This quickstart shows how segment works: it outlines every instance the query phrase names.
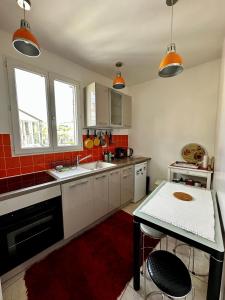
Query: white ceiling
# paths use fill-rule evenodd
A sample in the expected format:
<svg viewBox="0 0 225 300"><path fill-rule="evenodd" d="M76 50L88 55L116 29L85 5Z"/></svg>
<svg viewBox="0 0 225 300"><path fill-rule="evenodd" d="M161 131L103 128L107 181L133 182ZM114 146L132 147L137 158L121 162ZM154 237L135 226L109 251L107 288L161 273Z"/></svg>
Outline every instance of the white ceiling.
<svg viewBox="0 0 225 300"><path fill-rule="evenodd" d="M30 22L32 30L42 47L58 54L92 70L111 78L114 71L114 65L117 60L124 62L123 73L129 85L139 83L157 77L158 66L169 41L170 8L165 5L165 0L42 0L32 0L32 11L27 14L27 18ZM190 67L220 57L222 41L225 35L225 0L180 0L174 7L174 34L177 50L183 57L185 67ZM18 7L15 0L0 0L0 28L13 33L18 28L23 11Z"/></svg>

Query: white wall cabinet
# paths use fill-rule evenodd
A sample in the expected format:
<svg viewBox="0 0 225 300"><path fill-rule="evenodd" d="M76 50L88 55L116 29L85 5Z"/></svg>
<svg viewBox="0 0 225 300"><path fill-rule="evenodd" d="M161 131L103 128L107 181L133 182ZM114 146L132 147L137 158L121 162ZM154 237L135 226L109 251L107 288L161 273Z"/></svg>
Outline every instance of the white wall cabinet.
<svg viewBox="0 0 225 300"><path fill-rule="evenodd" d="M132 201L134 197L134 167L132 166L128 166L130 167L126 167L121 170L121 205L123 205L127 203Z"/></svg>
<svg viewBox="0 0 225 300"><path fill-rule="evenodd" d="M115 90L104 86L94 82L85 87L85 113L86 127L93 127L102 128L106 127L119 128L131 128L131 117L132 101L131 96L126 95Z"/></svg>
<svg viewBox="0 0 225 300"><path fill-rule="evenodd" d="M117 170L109 172L109 211L111 211L120 207L121 199L121 173L120 169L117 169Z"/></svg>
<svg viewBox="0 0 225 300"><path fill-rule="evenodd" d="M64 239L68 238L77 232L81 230L91 224L94 220L94 214L93 216L94 208L94 204L92 194L93 190L92 177L90 177L83 179L68 183L62 185L63 212L64 232Z"/></svg>
<svg viewBox="0 0 225 300"><path fill-rule="evenodd" d="M93 177L93 193L94 205L94 209L93 213L95 216L95 218L96 220L107 214L109 210L108 197L108 173L104 173Z"/></svg>
<svg viewBox="0 0 225 300"><path fill-rule="evenodd" d="M113 127L122 127L123 123L123 113L122 115L123 109L123 95L120 93L112 89L110 89L110 126Z"/></svg>
<svg viewBox="0 0 225 300"><path fill-rule="evenodd" d="M85 106L86 126L89 127L108 127L110 124L109 119L110 115L109 100L109 88L94 82L88 85L85 90Z"/></svg>
<svg viewBox="0 0 225 300"><path fill-rule="evenodd" d="M132 124L132 97L127 95L123 95L123 127L126 128L130 128Z"/></svg>

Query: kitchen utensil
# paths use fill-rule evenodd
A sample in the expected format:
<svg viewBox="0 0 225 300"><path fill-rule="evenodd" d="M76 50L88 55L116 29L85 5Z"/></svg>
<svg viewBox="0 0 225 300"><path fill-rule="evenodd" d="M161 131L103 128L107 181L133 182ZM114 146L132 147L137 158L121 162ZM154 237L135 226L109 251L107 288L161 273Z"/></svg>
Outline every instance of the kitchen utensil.
<svg viewBox="0 0 225 300"><path fill-rule="evenodd" d="M93 139L94 146L99 146L100 144L100 140L97 134L96 129L94 132L94 141Z"/></svg>
<svg viewBox="0 0 225 300"><path fill-rule="evenodd" d="M111 146L112 142L112 132L110 130L109 137L109 143Z"/></svg>
<svg viewBox="0 0 225 300"><path fill-rule="evenodd" d="M133 149L128 147L127 150L127 157L132 157L133 153Z"/></svg>
<svg viewBox="0 0 225 300"><path fill-rule="evenodd" d="M100 142L101 146L105 146L106 145L105 136L104 132L101 132Z"/></svg>
<svg viewBox="0 0 225 300"><path fill-rule="evenodd" d="M87 138L85 139L84 144L85 148L89 149L93 148L93 141L90 137L89 132L89 130L87 130Z"/></svg>
<svg viewBox="0 0 225 300"><path fill-rule="evenodd" d="M198 163L202 162L203 157L206 153L206 150L200 145L195 143L191 143L184 146L181 152L184 160L190 163Z"/></svg>
<svg viewBox="0 0 225 300"><path fill-rule="evenodd" d="M107 131L106 130L105 137L106 145L109 145L109 135Z"/></svg>
<svg viewBox="0 0 225 300"><path fill-rule="evenodd" d="M176 198L183 201L192 201L193 199L193 197L189 194L181 192L174 192L173 194L175 198Z"/></svg>

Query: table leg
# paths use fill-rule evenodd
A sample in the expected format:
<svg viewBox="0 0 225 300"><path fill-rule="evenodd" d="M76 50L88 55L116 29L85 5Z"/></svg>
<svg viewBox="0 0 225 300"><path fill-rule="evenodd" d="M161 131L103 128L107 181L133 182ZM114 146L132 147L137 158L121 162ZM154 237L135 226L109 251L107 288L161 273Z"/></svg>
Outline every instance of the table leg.
<svg viewBox="0 0 225 300"><path fill-rule="evenodd" d="M133 231L133 286L135 290L139 290L140 288L140 267L141 251L140 244L141 240L140 223L135 221L134 220L133 226L134 224Z"/></svg>
<svg viewBox="0 0 225 300"><path fill-rule="evenodd" d="M208 281L207 300L219 300L220 296L220 291L222 275L223 265L223 261L221 261L214 259L211 255L210 259L209 274Z"/></svg>

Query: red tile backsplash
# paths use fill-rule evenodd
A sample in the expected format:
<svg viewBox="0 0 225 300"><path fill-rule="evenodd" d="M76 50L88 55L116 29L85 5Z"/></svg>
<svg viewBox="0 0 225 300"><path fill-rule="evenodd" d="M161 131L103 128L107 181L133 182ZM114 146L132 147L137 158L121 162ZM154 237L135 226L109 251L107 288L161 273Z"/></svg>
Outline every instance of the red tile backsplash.
<svg viewBox="0 0 225 300"><path fill-rule="evenodd" d="M77 155L81 155L81 157L91 154L93 156L83 162L89 162L98 160L102 160L102 153L106 151L114 152L116 147L128 147L128 135L112 135L112 144L107 147L98 146L97 148L95 145L93 149L85 149L82 151L65 152L61 153L55 153L43 154L12 157L11 147L10 142L10 134L0 134L0 178L13 176L18 175L31 173L33 172L46 170L52 168L53 163L60 161L67 161L69 162L75 159ZM82 138L85 139L85 134Z"/></svg>

